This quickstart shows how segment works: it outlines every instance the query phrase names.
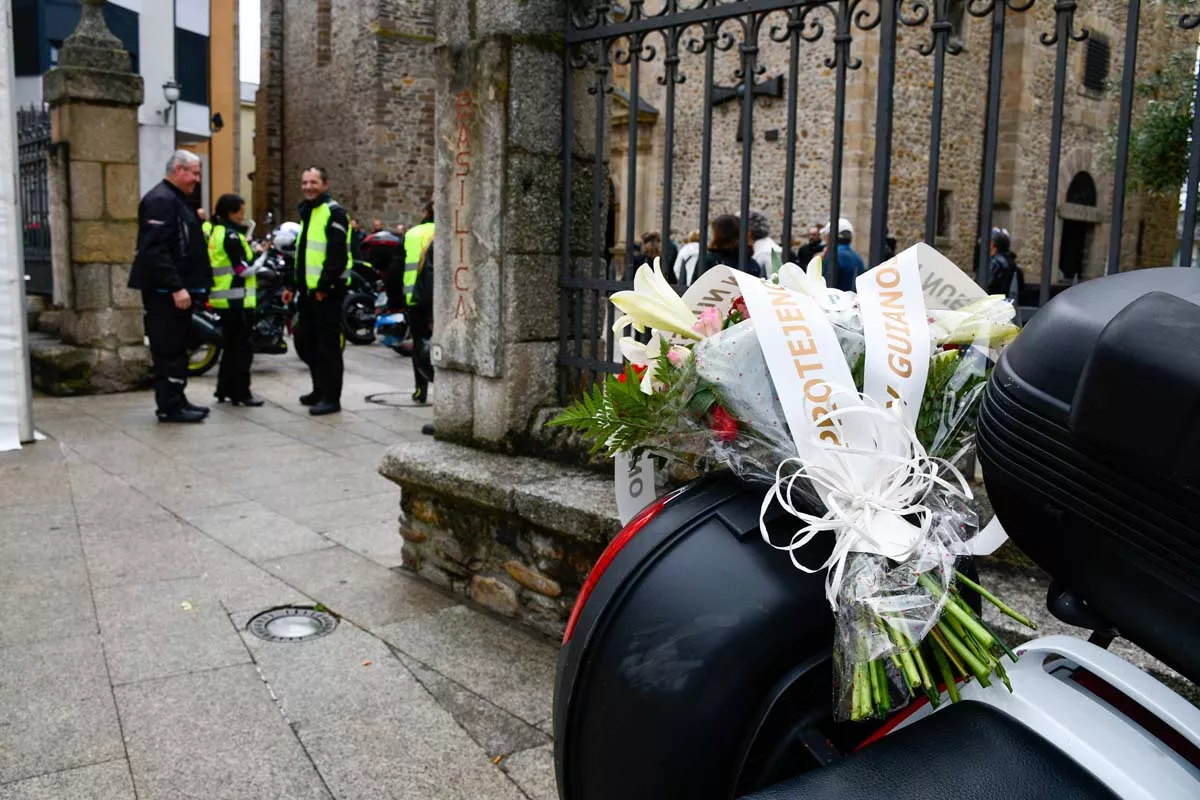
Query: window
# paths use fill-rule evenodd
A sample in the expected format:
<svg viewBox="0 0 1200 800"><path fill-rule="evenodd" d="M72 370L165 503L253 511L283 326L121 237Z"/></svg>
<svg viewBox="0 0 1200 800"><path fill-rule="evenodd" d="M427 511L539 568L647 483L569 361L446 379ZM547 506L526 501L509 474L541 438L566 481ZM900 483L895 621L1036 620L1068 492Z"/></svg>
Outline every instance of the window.
<svg viewBox="0 0 1200 800"><path fill-rule="evenodd" d="M209 38L184 29L176 28L176 80L181 84L180 97L181 101L204 105L209 104Z"/></svg>
<svg viewBox="0 0 1200 800"><path fill-rule="evenodd" d="M1093 32L1086 41L1083 83L1086 88L1094 91L1101 92L1105 90L1110 70L1111 50L1107 37Z"/></svg>
<svg viewBox="0 0 1200 800"><path fill-rule="evenodd" d="M951 28L949 36L951 41L958 44L962 44L965 29L967 4L966 0L950 0L947 13Z"/></svg>
<svg viewBox="0 0 1200 800"><path fill-rule="evenodd" d="M1097 191L1094 181L1088 172L1079 172L1072 179L1066 191L1066 202L1079 205L1093 207L1097 205Z"/></svg>
<svg viewBox="0 0 1200 800"><path fill-rule="evenodd" d="M332 30L332 0L317 0L317 63L319 67L330 63L332 54L331 48Z"/></svg>
<svg viewBox="0 0 1200 800"><path fill-rule="evenodd" d="M939 239L950 238L952 229L952 212L953 192L949 190L938 190L935 236Z"/></svg>

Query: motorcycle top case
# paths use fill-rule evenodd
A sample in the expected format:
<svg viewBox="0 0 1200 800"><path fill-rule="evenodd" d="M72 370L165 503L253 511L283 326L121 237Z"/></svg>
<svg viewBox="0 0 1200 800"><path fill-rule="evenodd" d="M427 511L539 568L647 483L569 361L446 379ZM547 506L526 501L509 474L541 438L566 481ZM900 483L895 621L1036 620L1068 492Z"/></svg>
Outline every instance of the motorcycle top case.
<svg viewBox="0 0 1200 800"><path fill-rule="evenodd" d="M1002 356L989 383L980 412L978 447L989 497L1007 532L1022 550L1116 630L1192 680L1200 680L1200 304L1200 270L1167 268L1135 271L1089 281L1064 292L1041 309Z"/></svg>

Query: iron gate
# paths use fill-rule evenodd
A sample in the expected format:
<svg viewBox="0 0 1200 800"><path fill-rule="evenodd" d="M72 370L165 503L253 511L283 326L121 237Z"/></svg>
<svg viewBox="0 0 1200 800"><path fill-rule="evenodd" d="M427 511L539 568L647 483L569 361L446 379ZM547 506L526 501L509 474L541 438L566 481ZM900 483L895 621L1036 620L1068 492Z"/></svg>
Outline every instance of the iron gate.
<svg viewBox="0 0 1200 800"><path fill-rule="evenodd" d="M53 291L49 213L48 179L50 136L49 112L43 109L25 108L17 111L19 158L19 192L21 205L26 289L27 293L50 296Z"/></svg>
<svg viewBox="0 0 1200 800"><path fill-rule="evenodd" d="M1182 51L1187 58L1185 108L1200 85L1194 78L1197 17L1179 0L758 0L574 0L568 4L564 66L564 159L562 262L561 391L565 400L602 374L616 371L610 293L628 287L626 267L638 256L638 232L657 227L665 247L690 227L700 230L698 259L704 261L713 213L731 213L746 221L752 209L769 206L786 253L802 226L851 216L871 232L863 256L868 266L883 261L894 225L899 250L919 240L959 250L958 264L985 279L994 224L1033 244L1022 263L1042 273L1027 302L1040 306L1065 282L1130 268L1155 241L1146 230L1169 209L1173 252L1179 199L1136 194L1138 219L1126 219L1131 127L1143 77L1162 66L1165 53ZM1195 231L1200 161L1200 117L1192 113L1182 231ZM1066 169L1104 188L1090 205L1067 193ZM1190 240L1178 255L1183 266L1192 266Z"/></svg>

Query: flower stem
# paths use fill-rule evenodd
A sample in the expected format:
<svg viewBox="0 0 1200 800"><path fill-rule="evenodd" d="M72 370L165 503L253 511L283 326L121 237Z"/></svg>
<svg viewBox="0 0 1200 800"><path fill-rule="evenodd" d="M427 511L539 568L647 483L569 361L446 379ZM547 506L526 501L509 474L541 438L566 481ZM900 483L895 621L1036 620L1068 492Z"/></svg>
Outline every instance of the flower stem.
<svg viewBox="0 0 1200 800"><path fill-rule="evenodd" d="M955 575L959 581L972 589L982 597L992 603L999 611L1033 630L1037 630L1037 624L1032 620L1016 611L1000 600L992 593L957 570L955 570Z"/></svg>
<svg viewBox="0 0 1200 800"><path fill-rule="evenodd" d="M946 656L943 652L940 646L933 646L932 650L951 702L956 703L960 701L960 697L956 681Z"/></svg>
<svg viewBox="0 0 1200 800"><path fill-rule="evenodd" d="M991 685L988 676L988 669L980 662L976 656L942 620L937 623L942 634L950 645L955 649L960 657L979 681L982 686L987 687Z"/></svg>
<svg viewBox="0 0 1200 800"><path fill-rule="evenodd" d="M946 639L939 628L936 627L931 630L931 634L946 656L965 678L969 678L973 674L966 666L953 648Z"/></svg>

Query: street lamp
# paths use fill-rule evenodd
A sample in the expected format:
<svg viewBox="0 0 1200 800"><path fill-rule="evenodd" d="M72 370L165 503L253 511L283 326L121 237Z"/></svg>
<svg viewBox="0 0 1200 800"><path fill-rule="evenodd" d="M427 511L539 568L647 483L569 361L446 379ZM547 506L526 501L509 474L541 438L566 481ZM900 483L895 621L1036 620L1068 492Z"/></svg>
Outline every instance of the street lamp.
<svg viewBox="0 0 1200 800"><path fill-rule="evenodd" d="M165 123L169 122L171 113L180 99L181 89L181 85L172 78L165 82L162 86L164 98L168 104L167 108L161 112Z"/></svg>

